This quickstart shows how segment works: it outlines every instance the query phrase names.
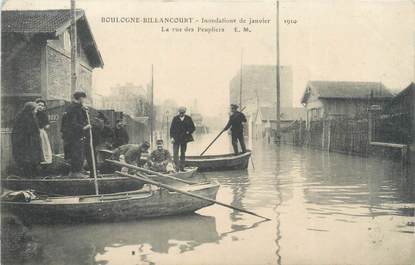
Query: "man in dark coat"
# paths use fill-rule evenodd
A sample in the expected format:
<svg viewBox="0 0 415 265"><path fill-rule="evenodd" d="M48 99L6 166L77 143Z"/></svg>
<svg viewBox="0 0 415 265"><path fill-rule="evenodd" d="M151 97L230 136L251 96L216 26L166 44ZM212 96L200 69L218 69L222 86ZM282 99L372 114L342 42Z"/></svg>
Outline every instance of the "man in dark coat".
<svg viewBox="0 0 415 265"><path fill-rule="evenodd" d="M39 128L35 117L38 107L35 102L26 102L22 111L17 116L14 122L12 133L12 148L13 156L20 172L25 177L32 177L37 175L40 163L42 161L43 157L40 134Z"/></svg>
<svg viewBox="0 0 415 265"><path fill-rule="evenodd" d="M73 101L67 108L63 115L61 128L64 145L65 159L68 160L71 166L72 177L77 178L85 176L80 173L82 170L85 158L85 145L86 137L91 126L88 123L86 113L86 109L83 105L87 95L83 92L75 92L73 96Z"/></svg>
<svg viewBox="0 0 415 265"><path fill-rule="evenodd" d="M116 148L118 147L129 143L129 136L122 121L123 120L117 120L116 125L114 129L114 136L113 147Z"/></svg>
<svg viewBox="0 0 415 265"><path fill-rule="evenodd" d="M187 115L185 115L186 111L186 107L179 107L179 114L173 118L170 129L170 133L171 141L173 144L173 151L174 161L176 166L179 170L184 171L185 161L185 155L187 147L187 143L193 141L192 133L195 131L195 126L191 117ZM180 151L180 161L179 158L179 149Z"/></svg>
<svg viewBox="0 0 415 265"><path fill-rule="evenodd" d="M229 128L231 129L232 143L232 144L235 154L238 154L238 141L241 146L242 152L243 153L247 152L246 151L246 146L244 141L243 130L243 123L247 122L245 115L241 112L238 111L238 106L234 104L231 104L231 114L229 118L229 120L227 124L223 130L224 131L228 130Z"/></svg>

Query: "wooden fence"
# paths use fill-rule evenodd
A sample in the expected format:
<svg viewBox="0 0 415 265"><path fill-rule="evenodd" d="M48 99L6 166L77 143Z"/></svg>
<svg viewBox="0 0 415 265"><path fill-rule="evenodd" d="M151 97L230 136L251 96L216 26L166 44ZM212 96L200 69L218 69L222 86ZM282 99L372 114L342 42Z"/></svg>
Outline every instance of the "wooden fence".
<svg viewBox="0 0 415 265"><path fill-rule="evenodd" d="M400 113L396 114L390 114L382 115L378 117L374 120L374 141L381 142L385 142L401 144L409 144L413 143L414 139L412 126L415 126L411 119L410 113Z"/></svg>
<svg viewBox="0 0 415 265"><path fill-rule="evenodd" d="M344 153L363 155L367 155L368 149L368 120L344 119L337 119L335 120L319 120L310 122L308 130L306 129L305 122L297 121L297 124L288 130L282 132L282 142L289 142L298 146L306 146L327 151L332 151Z"/></svg>

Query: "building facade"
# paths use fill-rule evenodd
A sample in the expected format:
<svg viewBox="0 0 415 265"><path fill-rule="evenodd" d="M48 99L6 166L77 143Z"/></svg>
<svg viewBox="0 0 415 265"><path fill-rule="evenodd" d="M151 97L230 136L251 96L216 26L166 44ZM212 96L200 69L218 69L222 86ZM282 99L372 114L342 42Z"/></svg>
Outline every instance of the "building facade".
<svg viewBox="0 0 415 265"><path fill-rule="evenodd" d="M70 10L42 10L38 11L21 10L17 11L2 11L2 52L2 78L1 83L2 105L2 128L11 127L15 115L25 102L41 97L49 101L57 102L70 101L72 93L71 86L71 63ZM103 61L95 42L85 14L82 10L77 10L77 46L78 50L77 71L77 90L84 90L88 95L92 95L92 72L94 68L103 67Z"/></svg>
<svg viewBox="0 0 415 265"><path fill-rule="evenodd" d="M371 105L377 105L382 108L392 99L393 95L381 82L363 82L341 81L310 81L307 85L301 101L307 112L307 123L316 120L340 118L345 118L366 117L368 109Z"/></svg>

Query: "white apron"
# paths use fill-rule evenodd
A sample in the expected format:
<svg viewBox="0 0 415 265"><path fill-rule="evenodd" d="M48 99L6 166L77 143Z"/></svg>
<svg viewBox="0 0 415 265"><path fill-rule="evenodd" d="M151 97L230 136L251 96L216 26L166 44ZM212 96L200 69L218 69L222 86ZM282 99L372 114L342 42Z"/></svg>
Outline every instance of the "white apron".
<svg viewBox="0 0 415 265"><path fill-rule="evenodd" d="M40 129L40 133L41 143L43 155L43 162L42 160L41 164L51 164L52 162L52 152L48 136L47 132L43 129Z"/></svg>

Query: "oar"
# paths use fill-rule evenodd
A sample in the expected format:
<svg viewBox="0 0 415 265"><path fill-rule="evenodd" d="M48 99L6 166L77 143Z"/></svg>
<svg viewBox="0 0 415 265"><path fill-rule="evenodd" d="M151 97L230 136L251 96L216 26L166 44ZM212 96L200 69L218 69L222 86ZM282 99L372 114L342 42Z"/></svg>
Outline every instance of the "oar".
<svg viewBox="0 0 415 265"><path fill-rule="evenodd" d="M91 159L92 163L92 168L93 172L95 189L96 195L99 195L99 190L97 178L95 155L93 144L92 126L91 124L89 115L88 110L85 110L86 115L88 124L90 126L89 130L90 140L89 142L90 146Z"/></svg>
<svg viewBox="0 0 415 265"><path fill-rule="evenodd" d="M183 180L179 178L174 177L166 174L161 174L161 173L146 169L140 167L114 160L107 159L106 161L113 164L123 167L125 167L139 171L143 172L150 175L156 175L163 178L167 178L180 182L188 184L198 184L200 183L189 181Z"/></svg>
<svg viewBox="0 0 415 265"><path fill-rule="evenodd" d="M200 156L204 156L203 155L212 145L222 134L225 130L222 130L214 139L206 148L200 155Z"/></svg>
<svg viewBox="0 0 415 265"><path fill-rule="evenodd" d="M201 156L205 155L204 154L211 146L222 134L222 133L226 131L224 130L222 130L215 138L206 148L200 155ZM245 108L244 106L241 110L241 113Z"/></svg>
<svg viewBox="0 0 415 265"><path fill-rule="evenodd" d="M134 176L129 174L117 171L116 173L122 176L128 177L142 181L165 189L183 194L196 198L214 203L225 207L252 215L262 218L266 220L272 220L268 218L257 214L253 212L240 208L220 202L206 197L189 192L178 189L169 185L168 185L151 180L144 176L138 173Z"/></svg>

